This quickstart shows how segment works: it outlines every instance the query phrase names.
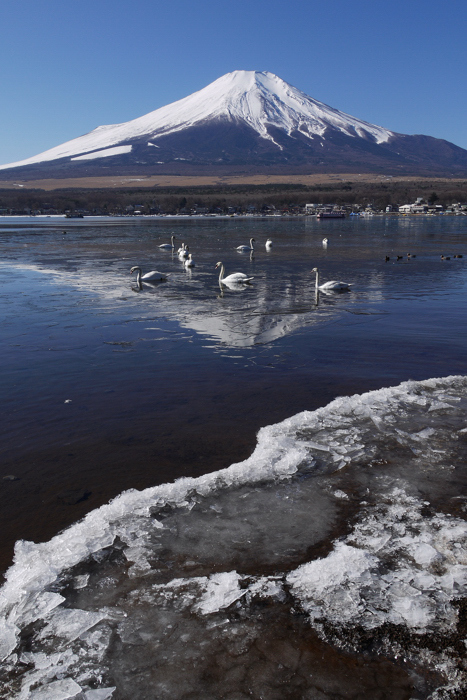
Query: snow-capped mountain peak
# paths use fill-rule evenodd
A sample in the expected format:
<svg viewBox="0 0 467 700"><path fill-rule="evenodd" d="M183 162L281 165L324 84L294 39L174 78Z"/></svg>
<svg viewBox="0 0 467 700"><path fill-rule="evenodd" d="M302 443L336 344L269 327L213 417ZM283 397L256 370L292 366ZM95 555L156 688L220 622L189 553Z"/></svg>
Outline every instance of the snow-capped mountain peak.
<svg viewBox="0 0 467 700"><path fill-rule="evenodd" d="M245 124L254 130L260 137L273 143L279 150L283 148L270 133L272 126L290 136L297 132L310 139L323 136L328 129L336 130L350 137L360 137L378 144L387 142L395 133L381 127L367 123L330 107L308 96L270 72L247 71L239 70L224 75L198 92L126 123L100 126L89 133L53 148L26 160L1 166L0 169L29 165L65 158L82 159L83 155L93 153L96 158L131 152L130 142L147 136L155 147L158 139L207 122L220 121Z"/></svg>
<svg viewBox="0 0 467 700"><path fill-rule="evenodd" d="M226 117L244 121L254 128L263 138L270 138L266 127L274 126L285 131L289 136L295 131L299 131L311 138L315 135L321 136L331 126L351 136L372 136L377 143L386 142L393 134L390 130L364 122L315 100L270 72L244 71L234 71L223 76L186 100L196 99L199 105L207 104L210 111L209 117Z"/></svg>

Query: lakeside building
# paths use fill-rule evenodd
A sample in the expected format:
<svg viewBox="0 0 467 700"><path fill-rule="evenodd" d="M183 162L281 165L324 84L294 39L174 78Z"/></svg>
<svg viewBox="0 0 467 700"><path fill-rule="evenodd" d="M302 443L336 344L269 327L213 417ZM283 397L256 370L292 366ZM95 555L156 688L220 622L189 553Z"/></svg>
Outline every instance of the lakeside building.
<svg viewBox="0 0 467 700"><path fill-rule="evenodd" d="M419 197L414 203L401 205L398 209L399 213L405 214L416 213L428 213L428 204L423 202L423 198Z"/></svg>

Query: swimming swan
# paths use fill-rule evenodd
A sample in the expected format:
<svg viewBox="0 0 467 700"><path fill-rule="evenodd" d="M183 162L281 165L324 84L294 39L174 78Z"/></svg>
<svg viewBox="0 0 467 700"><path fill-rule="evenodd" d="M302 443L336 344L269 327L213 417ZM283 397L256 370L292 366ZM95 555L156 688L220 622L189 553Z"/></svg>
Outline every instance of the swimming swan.
<svg viewBox="0 0 467 700"><path fill-rule="evenodd" d="M312 270L316 275L316 289L327 291L344 291L350 289L351 284L338 281L329 281L321 285L319 283L319 273L318 268L313 268Z"/></svg>
<svg viewBox="0 0 467 700"><path fill-rule="evenodd" d="M188 257L184 262L184 264L185 268L192 267L196 266L195 265L193 258L192 260L192 256L191 252L188 256Z"/></svg>
<svg viewBox="0 0 467 700"><path fill-rule="evenodd" d="M272 240L270 239L268 239L265 244L266 250L270 250L272 248L273 244Z"/></svg>
<svg viewBox="0 0 467 700"><path fill-rule="evenodd" d="M177 253L180 260L185 260L188 256L189 247L186 243L182 243L182 246L178 249Z"/></svg>
<svg viewBox="0 0 467 700"><path fill-rule="evenodd" d="M250 246L245 245L241 245L236 248L237 251L242 252L254 251L254 245L252 244L256 241L254 240L256 239L252 238L250 240Z"/></svg>
<svg viewBox="0 0 467 700"><path fill-rule="evenodd" d="M148 282L158 281L162 281L167 279L169 275L165 273L163 273L156 271L151 271L142 276L142 272L140 266L135 266L130 269L130 274L133 274L133 272L137 272L137 283L141 285L141 280Z"/></svg>
<svg viewBox="0 0 467 700"><path fill-rule="evenodd" d="M218 262L215 267L216 270L220 266L219 282L220 286L222 284L230 285L228 284L238 284L249 283L254 277L249 277L243 273L237 272L230 275L224 278L224 274L225 270L224 266L222 262Z"/></svg>
<svg viewBox="0 0 467 700"><path fill-rule="evenodd" d="M159 245L159 248L169 250L174 249L174 247L175 235L172 235L171 238L171 244L167 243Z"/></svg>

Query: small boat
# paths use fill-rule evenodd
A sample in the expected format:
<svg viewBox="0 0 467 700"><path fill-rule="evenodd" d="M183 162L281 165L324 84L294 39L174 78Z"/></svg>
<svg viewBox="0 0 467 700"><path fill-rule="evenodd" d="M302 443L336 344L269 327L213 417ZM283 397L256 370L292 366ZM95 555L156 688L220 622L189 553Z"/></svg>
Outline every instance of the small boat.
<svg viewBox="0 0 467 700"><path fill-rule="evenodd" d="M345 218L346 215L345 212L336 211L333 211L329 212L322 212L318 213L317 218L320 219L340 219Z"/></svg>

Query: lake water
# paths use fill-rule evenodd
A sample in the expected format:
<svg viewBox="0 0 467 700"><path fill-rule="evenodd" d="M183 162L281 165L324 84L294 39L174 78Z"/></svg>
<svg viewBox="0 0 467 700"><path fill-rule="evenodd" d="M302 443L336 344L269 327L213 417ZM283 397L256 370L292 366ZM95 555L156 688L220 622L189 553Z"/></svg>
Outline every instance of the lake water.
<svg viewBox="0 0 467 700"><path fill-rule="evenodd" d="M465 688L466 590L467 586L466 461L467 219L463 217L358 217L320 222L313 218L0 219L1 389L1 564L7 570L17 540L15 560L0 594L2 670L5 697L90 700L209 698L455 698ZM235 289L219 287L215 265L223 261L227 275L238 270L254 277L252 284ZM172 236L190 246L196 266L187 272L175 253L158 248ZM315 294L313 267L319 267L322 282L333 278L351 283L351 292ZM131 266L170 273L168 281L138 288ZM255 255L235 251L255 237Z"/></svg>

